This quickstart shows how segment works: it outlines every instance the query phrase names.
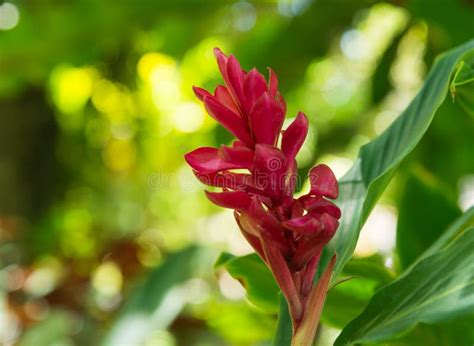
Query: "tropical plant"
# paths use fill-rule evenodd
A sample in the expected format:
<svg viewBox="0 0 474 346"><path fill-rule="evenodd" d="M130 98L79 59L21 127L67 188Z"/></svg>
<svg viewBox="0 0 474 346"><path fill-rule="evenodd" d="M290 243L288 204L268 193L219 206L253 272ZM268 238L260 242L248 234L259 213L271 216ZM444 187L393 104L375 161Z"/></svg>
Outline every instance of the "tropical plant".
<svg viewBox="0 0 474 346"><path fill-rule="evenodd" d="M217 49L216 55L227 86L218 86L214 95L200 88L195 89L196 95L204 102L209 113L239 139L232 147L200 148L188 154L186 158L200 180L208 185L222 188L225 192L207 192L209 199L218 205L236 210L235 217L244 235L259 256L236 258L228 254L220 258L218 264L229 268L230 273L246 283L250 300L277 301L265 295L276 292L271 279L261 280L262 272L273 276L282 293L278 329L273 342L277 345L309 345L313 342L328 289L346 280L340 276L351 259L361 228L400 164L422 138L449 91L455 96L458 89L474 81L474 40L440 56L419 93L408 107L386 131L362 148L354 165L339 182L339 198L337 183L330 169L323 165L317 166L310 171L311 190L307 195L294 200L293 195L297 179L295 157L307 133L307 120L301 112L283 134L280 150L277 146L285 112L284 101L278 92L275 74L270 72L269 84L255 69L246 74L233 56L227 57ZM474 306L474 283L472 276L474 265L474 209L470 209L397 278L392 278L370 300L365 310L344 328L335 344L342 345L366 342L381 342L402 334L420 322L431 323L472 313ZM247 169L250 173L232 173L232 169ZM337 207L323 197L336 198ZM266 271L259 261L263 261L272 273ZM337 233L338 221L342 211L341 224ZM318 264L321 275L315 280ZM323 253L323 247L333 237ZM260 268L257 272L252 266Z"/></svg>

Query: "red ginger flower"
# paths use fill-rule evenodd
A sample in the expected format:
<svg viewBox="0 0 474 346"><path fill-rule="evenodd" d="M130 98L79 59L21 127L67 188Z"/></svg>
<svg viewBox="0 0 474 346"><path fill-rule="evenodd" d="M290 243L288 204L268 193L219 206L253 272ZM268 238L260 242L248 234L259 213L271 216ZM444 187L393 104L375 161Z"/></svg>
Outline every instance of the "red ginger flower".
<svg viewBox="0 0 474 346"><path fill-rule="evenodd" d="M335 234L341 214L339 208L328 199L335 199L338 195L338 183L333 173L327 165L317 165L309 173L311 188L309 193L297 199L293 197L296 184L296 156L306 137L308 130L308 120L301 111L291 125L283 133L282 127L286 111L286 104L279 92L277 77L273 71L269 69L269 82L255 68L248 72L243 71L234 55L227 56L216 48L215 53L225 85L218 85L213 94L201 88L194 87L194 92L204 104L209 114L238 139L230 146L222 146L218 149L210 147L199 148L185 155L186 160L200 181L207 185L222 188L222 192L206 192L209 199L217 205L235 210L234 215L243 234L251 245L269 267L288 302L295 329L302 319L323 248ZM236 168L247 173L235 173ZM277 145L282 132L281 144Z"/></svg>

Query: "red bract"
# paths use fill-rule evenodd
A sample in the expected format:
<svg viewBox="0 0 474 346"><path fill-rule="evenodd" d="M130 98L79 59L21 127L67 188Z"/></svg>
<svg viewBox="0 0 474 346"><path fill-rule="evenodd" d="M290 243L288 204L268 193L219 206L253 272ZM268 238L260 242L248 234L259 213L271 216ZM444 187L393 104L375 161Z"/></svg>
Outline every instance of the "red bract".
<svg viewBox="0 0 474 346"><path fill-rule="evenodd" d="M311 188L309 193L297 199L293 197L297 179L297 167L295 158L305 139L308 131L308 119L300 112L290 126L282 133L282 127L286 111L286 104L278 90L278 82L275 73L270 70L269 82L255 68L248 72L243 70L234 56L226 56L218 49L214 50L225 84L217 86L213 95L202 88L194 87L195 94L204 104L210 115L237 138L232 145L218 148L203 147L186 154L185 158L200 181L207 185L222 188L223 192L206 192L209 199L219 206L234 209L235 218L243 234L270 269L288 302L295 330L303 318L322 250L335 233L341 213L338 207L327 199L335 199L338 195L337 179L327 165L319 165L311 169L309 176Z"/></svg>

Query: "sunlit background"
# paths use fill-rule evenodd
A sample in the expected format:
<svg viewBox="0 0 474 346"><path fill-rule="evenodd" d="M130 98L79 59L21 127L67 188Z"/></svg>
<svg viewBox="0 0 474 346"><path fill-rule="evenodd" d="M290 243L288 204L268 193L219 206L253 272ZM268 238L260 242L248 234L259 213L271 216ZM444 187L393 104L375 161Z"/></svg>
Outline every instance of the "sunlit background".
<svg viewBox="0 0 474 346"><path fill-rule="evenodd" d="M340 178L352 164L359 147L384 130L397 117L418 91L436 55L474 36L474 3L470 0L400 0L387 2L347 0L187 1L8 0L0 2L0 281L0 343L6 345L97 345L103 342L118 346L132 339L144 345L265 345L272 337L277 317L247 303L243 286L223 270L212 271L212 262L222 249L237 255L251 253L233 221L232 212L216 208L207 201L182 155L198 146L226 143L231 137L209 117L191 91L192 84L212 89L221 81L212 51L215 46L237 56L246 70L256 66L265 73L270 65L279 76L281 89L288 103L288 122L302 109L311 121L311 132L297 160L302 174L317 162L326 162ZM472 119L455 104L444 105L425 139L401 169L366 224L356 250L356 256L380 255L388 268L397 271L400 265L394 255L399 204L408 200L417 204L416 185L421 180L446 197L452 210L465 209L474 202L474 161L472 157ZM183 277L169 288L157 268L173 254L193 244L200 250L194 262L170 269ZM145 290L139 284L157 276L146 297L147 312L134 311L126 305ZM330 323L322 331L321 342L329 344L339 330Z"/></svg>

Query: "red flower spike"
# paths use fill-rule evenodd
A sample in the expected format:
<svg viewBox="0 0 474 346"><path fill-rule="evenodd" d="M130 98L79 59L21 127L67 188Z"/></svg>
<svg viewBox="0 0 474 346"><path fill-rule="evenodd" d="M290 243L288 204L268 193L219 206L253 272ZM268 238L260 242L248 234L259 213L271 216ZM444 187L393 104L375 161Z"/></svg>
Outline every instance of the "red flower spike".
<svg viewBox="0 0 474 346"><path fill-rule="evenodd" d="M286 111L286 104L278 89L278 81L275 73L270 68L268 82L255 68L245 73L234 55L227 56L217 47L214 51L225 84L217 87L213 95L201 88L193 87L195 94L204 104L211 116L237 138L231 145L215 148L203 147L186 154L185 158L199 180L207 185L223 189L222 192L206 192L207 197L216 205L233 209L236 221L243 235L270 269L288 303L293 325L293 344L311 344L315 333L335 259L331 263L317 284L313 284L322 250L334 235L339 225L340 209L326 198L335 199L338 195L338 183L333 173L327 165L317 165L309 173L311 188L308 194L295 200L294 193L297 181L297 165L295 159L306 138L309 124L305 115L300 112L292 123L283 133L280 148L278 144ZM235 173L233 169L246 169L249 173Z"/></svg>

